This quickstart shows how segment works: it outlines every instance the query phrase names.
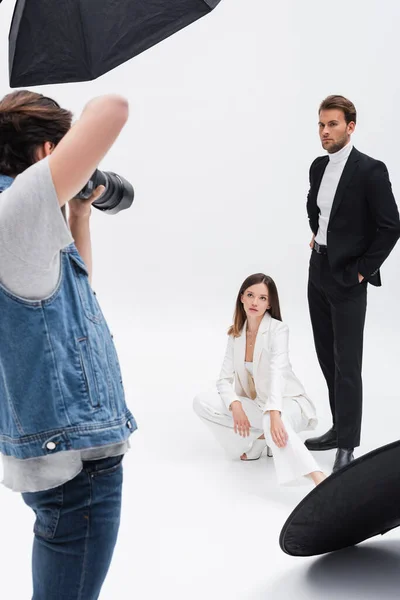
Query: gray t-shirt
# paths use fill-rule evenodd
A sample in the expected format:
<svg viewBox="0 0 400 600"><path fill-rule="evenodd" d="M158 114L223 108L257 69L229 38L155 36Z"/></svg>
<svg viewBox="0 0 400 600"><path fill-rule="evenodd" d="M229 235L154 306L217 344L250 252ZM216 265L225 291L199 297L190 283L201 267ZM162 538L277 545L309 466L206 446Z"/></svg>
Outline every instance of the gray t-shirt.
<svg viewBox="0 0 400 600"><path fill-rule="evenodd" d="M49 165L48 159L43 159L18 176L9 188L0 194L0 283L15 295L28 299L40 300L50 296L57 285L60 273L60 251L74 241L60 208ZM66 482L75 477L82 469L82 461L100 459L125 453L129 447L129 442L81 451L68 451L48 456L23 460L8 456L2 455L4 473L3 484L14 491L25 492L33 492L53 488Z"/></svg>

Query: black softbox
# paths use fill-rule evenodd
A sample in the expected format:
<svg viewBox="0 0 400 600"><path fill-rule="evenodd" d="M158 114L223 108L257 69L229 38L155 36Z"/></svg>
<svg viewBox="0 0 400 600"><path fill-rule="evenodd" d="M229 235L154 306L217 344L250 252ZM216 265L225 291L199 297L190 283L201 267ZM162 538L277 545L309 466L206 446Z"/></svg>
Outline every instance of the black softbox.
<svg viewBox="0 0 400 600"><path fill-rule="evenodd" d="M307 495L293 511L282 528L280 536L280 546L284 552L293 556L311 556L339 550L359 543L377 535L382 535L400 525L400 440L373 451L357 459L344 468L332 474Z"/></svg>
<svg viewBox="0 0 400 600"><path fill-rule="evenodd" d="M11 87L19 87L93 80L180 30L196 20L206 15L218 5L221 0L17 0L9 34L9 74Z"/></svg>

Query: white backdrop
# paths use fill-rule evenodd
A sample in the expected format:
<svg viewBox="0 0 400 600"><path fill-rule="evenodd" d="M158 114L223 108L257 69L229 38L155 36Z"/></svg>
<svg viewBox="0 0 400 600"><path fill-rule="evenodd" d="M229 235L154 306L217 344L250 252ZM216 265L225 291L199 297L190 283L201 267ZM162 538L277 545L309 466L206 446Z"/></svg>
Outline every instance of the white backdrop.
<svg viewBox="0 0 400 600"><path fill-rule="evenodd" d="M94 210L92 225L94 256L94 286L116 337L131 408L139 420L140 431L135 434L127 465L132 519L143 507L143 520L149 519L148 488L157 495L160 462L176 473L175 486L187 476L196 480L196 459L203 453L219 452L192 414L190 401L199 389L212 383L219 371L238 287L247 274L261 271L273 276L279 288L283 317L291 330L291 357L294 369L321 411L321 432L329 423L326 391L314 352L306 296L310 233L305 210L309 164L322 152L318 136L318 105L324 97L335 92L350 97L358 110L358 124L353 140L358 149L387 163L396 197L400 195L400 173L398 169L398 110L400 95L398 80L398 37L394 29L400 18L400 4L394 0L338 0L334 3L291 0L224 0L213 13L95 82L35 88L73 110L77 118L88 99L109 91L127 96L131 109L130 121L100 167L117 171L132 181L137 195L131 209L111 218ZM399 245L382 268L383 288L369 288L364 367L365 411L362 452L397 438L399 410L397 385L400 281L398 275ZM0 8L0 94L8 93L7 38L13 3L7 0ZM149 531L143 525L129 548L144 579L146 558L164 560L163 543L143 551ZM14 495L0 488L0 499L10 511L18 511L19 533L26 542L24 569L28 569L30 536L28 518ZM118 570L126 568L126 545L107 583L110 597ZM175 582L163 587L165 598L178 597L184 589ZM249 595L239 586L229 597L248 599ZM283 504L282 519L296 502ZM4 561L10 556L10 547L0 549ZM178 506L171 490L171 511ZM20 557L20 548L15 540L14 552ZM193 531L185 544L197 539Z"/></svg>

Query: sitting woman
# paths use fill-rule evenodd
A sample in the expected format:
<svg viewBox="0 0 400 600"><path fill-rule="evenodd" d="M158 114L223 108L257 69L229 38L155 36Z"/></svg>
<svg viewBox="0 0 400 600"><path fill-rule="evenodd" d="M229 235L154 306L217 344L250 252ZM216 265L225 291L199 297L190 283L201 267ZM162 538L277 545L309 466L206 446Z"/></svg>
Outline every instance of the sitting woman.
<svg viewBox="0 0 400 600"><path fill-rule="evenodd" d="M268 445L272 452L279 484L288 484L307 476L317 485L326 478L313 457L297 434L301 431L315 428L317 424L315 408L301 384L292 371L288 353L288 327L282 323L277 289L273 279L263 274L250 275L243 283L237 298L233 324L228 331L229 338L225 357L215 391L197 396L194 401L194 411L211 429L222 445L244 461L259 459Z"/></svg>

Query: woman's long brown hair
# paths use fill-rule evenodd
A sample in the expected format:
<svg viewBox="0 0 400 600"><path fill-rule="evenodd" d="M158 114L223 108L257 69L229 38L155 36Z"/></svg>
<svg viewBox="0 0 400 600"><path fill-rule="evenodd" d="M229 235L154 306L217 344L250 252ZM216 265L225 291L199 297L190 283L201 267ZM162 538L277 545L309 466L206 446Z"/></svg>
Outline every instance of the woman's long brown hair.
<svg viewBox="0 0 400 600"><path fill-rule="evenodd" d="M270 308L266 310L275 319L282 321L278 292L276 285L272 278L262 273L258 273L249 276L244 281L241 286L237 297L234 315L233 325L228 329L228 335L232 335L236 337L240 336L242 330L247 318L241 299L246 290L250 287L257 284L263 283L267 286L268 290Z"/></svg>
<svg viewBox="0 0 400 600"><path fill-rule="evenodd" d="M37 148L46 142L51 142L56 146L72 126L72 113L62 108L52 99L37 93L25 90L20 90L6 95L0 102L0 174L15 177L36 162L36 156Z"/></svg>

